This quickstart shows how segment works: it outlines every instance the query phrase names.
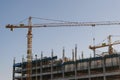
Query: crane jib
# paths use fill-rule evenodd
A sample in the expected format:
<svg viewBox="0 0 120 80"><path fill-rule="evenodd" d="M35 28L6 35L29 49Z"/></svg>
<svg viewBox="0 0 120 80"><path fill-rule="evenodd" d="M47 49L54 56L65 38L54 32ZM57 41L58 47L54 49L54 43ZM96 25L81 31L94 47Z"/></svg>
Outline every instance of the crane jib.
<svg viewBox="0 0 120 80"><path fill-rule="evenodd" d="M36 24L32 25L32 28L43 27L60 27L64 26L62 27L67 26L65 27L69 26L68 27L74 26L72 27L77 26L98 26L102 25L100 26L105 25L120 25L120 22L110 21L104 21L106 22L102 21L104 22L74 22L60 23L48 23L40 24ZM18 25L11 25L9 24L5 27L8 28L29 28L29 26L27 25L22 24Z"/></svg>

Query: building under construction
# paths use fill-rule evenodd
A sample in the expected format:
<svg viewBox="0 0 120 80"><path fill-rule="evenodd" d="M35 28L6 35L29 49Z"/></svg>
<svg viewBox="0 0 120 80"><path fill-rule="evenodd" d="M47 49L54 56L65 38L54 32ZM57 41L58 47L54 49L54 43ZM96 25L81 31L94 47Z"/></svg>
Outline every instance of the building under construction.
<svg viewBox="0 0 120 80"><path fill-rule="evenodd" d="M53 50L51 53L51 57L44 57L41 53L41 58L37 58L37 54L36 57L31 63L32 67L30 71L31 71L31 75L30 76L31 80L120 80L120 55L119 53L115 53L102 56L97 57L83 58L83 55L81 59L77 59L77 52L75 47L75 51L72 52L72 59L69 59L65 57L64 53L65 53L63 48L63 57L61 59L57 59L57 58L58 57L53 55ZM13 70L13 80L27 80L27 70L28 70L26 66L27 66L27 63L23 58L22 62L16 64L14 59Z"/></svg>

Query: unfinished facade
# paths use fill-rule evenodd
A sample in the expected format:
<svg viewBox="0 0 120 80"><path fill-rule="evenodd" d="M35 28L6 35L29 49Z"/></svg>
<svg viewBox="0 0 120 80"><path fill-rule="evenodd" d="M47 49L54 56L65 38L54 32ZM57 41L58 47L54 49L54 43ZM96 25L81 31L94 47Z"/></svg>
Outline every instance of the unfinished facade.
<svg viewBox="0 0 120 80"><path fill-rule="evenodd" d="M31 74L31 79L34 80L120 80L120 55L119 53L115 53L113 54L97 57L86 58L80 59L74 59L68 60L67 58L63 56L63 59L57 59L57 56L53 56L53 55L50 57L43 57L41 54L41 58L37 58L36 56L36 59L32 60L31 65L32 63ZM27 67L26 69L27 61L26 63L23 59L23 62L17 63L16 64L14 60L13 69L13 80L27 80Z"/></svg>

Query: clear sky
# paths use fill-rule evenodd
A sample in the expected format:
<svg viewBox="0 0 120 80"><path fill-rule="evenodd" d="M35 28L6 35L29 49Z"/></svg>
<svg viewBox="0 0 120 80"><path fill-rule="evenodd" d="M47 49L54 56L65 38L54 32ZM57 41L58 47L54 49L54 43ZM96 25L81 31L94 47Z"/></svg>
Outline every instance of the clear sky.
<svg viewBox="0 0 120 80"><path fill-rule="evenodd" d="M13 58L16 57L16 62L21 62L22 55L26 58L27 47L26 43L26 39L27 29L16 29L12 32L4 27L8 24L17 24L21 21L29 17L30 16L35 17L52 19L68 21L83 22L90 22L95 21L93 22L102 21L120 21L120 0L0 0L0 51L0 55L1 53L0 60L0 79L3 80L12 80L12 72ZM78 47L78 55L80 56L81 52L83 51L85 57L89 57L92 52L92 51L88 49L89 44L90 45L94 43L93 42L92 40L94 36L96 39L95 44L99 43L103 40L109 35L120 35L120 25L118 26L97 26L93 28L94 27L69 27L59 28L61 27L53 28L41 28L33 29L33 55L37 54L39 58L42 50L44 52L43 56L50 56L51 50L52 49L54 50L54 54L59 56L60 58L62 55L62 48L65 47L66 55L67 57L71 57L71 52L74 47L76 43ZM50 21L37 20L33 20L33 24L39 24L44 22L46 23ZM116 47L118 51L119 51L119 47Z"/></svg>

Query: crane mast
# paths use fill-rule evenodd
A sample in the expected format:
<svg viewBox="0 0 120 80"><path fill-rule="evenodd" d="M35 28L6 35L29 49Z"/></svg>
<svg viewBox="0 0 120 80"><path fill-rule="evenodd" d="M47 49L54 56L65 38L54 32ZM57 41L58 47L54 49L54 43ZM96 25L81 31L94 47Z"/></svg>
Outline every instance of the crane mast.
<svg viewBox="0 0 120 80"><path fill-rule="evenodd" d="M31 80L31 69L32 63L31 65L32 57L32 26L31 17L29 17L28 26L30 27L28 27L27 40L27 70L28 68L27 73L27 80Z"/></svg>
<svg viewBox="0 0 120 80"><path fill-rule="evenodd" d="M31 77L31 71L32 63L31 65L32 59L32 28L36 28L47 27L60 27L64 26L66 27L69 26L67 27L78 26L98 26L102 25L100 26L105 25L120 25L120 22L118 21L109 21L95 22L65 22L55 23L51 23L37 24L32 25L32 20L31 22L32 17L29 17L28 24L28 25L21 24L19 25L12 25L10 24L6 25L6 28L10 28L12 32L13 30L13 28L28 28L27 39L27 79L25 80L32 80ZM93 49L96 47L91 48Z"/></svg>
<svg viewBox="0 0 120 80"><path fill-rule="evenodd" d="M13 28L28 28L27 39L27 66L26 64L27 71L27 75L26 80L32 80L31 77L32 70L31 72L32 63L31 65L32 59L32 20L31 22L32 17L29 17L28 20L28 25L26 26L23 25L25 24L21 24L18 26L8 24L6 27L6 28L10 28L12 32L13 30Z"/></svg>
<svg viewBox="0 0 120 80"><path fill-rule="evenodd" d="M111 35L109 35L108 38L108 45L109 45L108 49L108 53L111 54L113 53L113 50L112 45L114 45L116 44L112 43L114 44L111 43Z"/></svg>

